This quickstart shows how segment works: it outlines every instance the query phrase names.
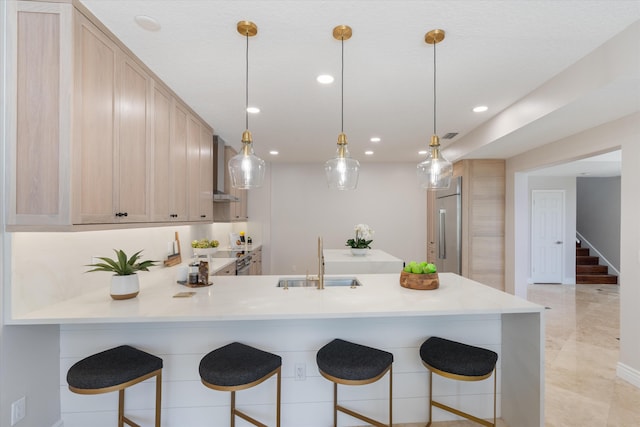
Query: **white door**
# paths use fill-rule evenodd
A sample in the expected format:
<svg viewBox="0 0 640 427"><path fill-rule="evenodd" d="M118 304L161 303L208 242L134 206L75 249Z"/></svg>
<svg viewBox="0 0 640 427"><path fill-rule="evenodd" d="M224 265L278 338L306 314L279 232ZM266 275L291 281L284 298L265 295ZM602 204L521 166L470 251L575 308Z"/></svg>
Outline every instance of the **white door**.
<svg viewBox="0 0 640 427"><path fill-rule="evenodd" d="M537 283L562 283L562 267L564 263L564 245L563 240L564 232L563 228L564 218L564 190L532 190L532 211L531 250L532 282Z"/></svg>

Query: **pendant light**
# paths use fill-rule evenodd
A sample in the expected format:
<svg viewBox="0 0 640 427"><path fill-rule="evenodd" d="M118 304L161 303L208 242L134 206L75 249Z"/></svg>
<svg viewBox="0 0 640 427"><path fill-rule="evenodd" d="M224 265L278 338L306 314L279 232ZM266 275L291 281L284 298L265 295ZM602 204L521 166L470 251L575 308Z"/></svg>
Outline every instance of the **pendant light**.
<svg viewBox="0 0 640 427"><path fill-rule="evenodd" d="M433 134L430 141L428 154L426 159L417 165L417 174L421 188L432 189L441 189L448 188L450 183L453 172L453 165L441 154L439 139L436 132L436 44L445 39L445 31L440 29L436 29L428 32L425 36L425 43L434 45L434 50L433 57L434 61L433 84Z"/></svg>
<svg viewBox="0 0 640 427"><path fill-rule="evenodd" d="M248 85L249 63L249 38L254 36L259 32L255 23L248 21L240 21L237 25L237 32L246 37L246 63L245 86L245 121L246 129L241 136L242 147L240 153L231 158L229 162L228 166L233 188L246 189L258 188L262 186L264 180L265 170L265 162L254 154L252 143L252 136L249 130L248 115Z"/></svg>
<svg viewBox="0 0 640 427"><path fill-rule="evenodd" d="M358 176L360 166L357 160L351 158L347 146L347 138L344 132L344 41L350 39L352 35L352 30L349 26L343 25L333 28L333 37L341 42L342 53L341 62L341 131L338 136L336 157L329 160L325 163L325 171L329 188L341 190L352 190L357 188Z"/></svg>

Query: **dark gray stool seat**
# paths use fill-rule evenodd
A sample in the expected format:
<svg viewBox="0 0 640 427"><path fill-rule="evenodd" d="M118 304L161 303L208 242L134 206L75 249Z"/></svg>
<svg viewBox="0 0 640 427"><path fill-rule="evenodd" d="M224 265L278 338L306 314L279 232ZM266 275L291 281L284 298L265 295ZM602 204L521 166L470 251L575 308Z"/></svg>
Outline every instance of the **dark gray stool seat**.
<svg viewBox="0 0 640 427"><path fill-rule="evenodd" d="M339 339L335 339L324 346L317 352L316 359L320 374L334 383L334 426L337 426L337 411L342 412L378 427L392 426L392 374L393 354L385 351ZM349 385L361 385L373 383L383 377L389 371L389 424L384 424L342 406L338 405L337 388L338 384Z"/></svg>
<svg viewBox="0 0 640 427"><path fill-rule="evenodd" d="M429 420L427 427L431 426L432 418L432 407L435 406L486 426L495 427L496 421L496 389L497 381L495 373L498 354L490 350L453 341L438 337L429 337L420 348L420 356L425 366L429 371ZM494 415L493 423L479 418L433 400L432 389L432 373L456 380L467 381L479 381L488 378L494 373Z"/></svg>
<svg viewBox="0 0 640 427"><path fill-rule="evenodd" d="M235 392L255 386L265 381L272 376L277 374L277 384L276 425L280 426L281 374L282 361L280 356L240 343L234 342L210 352L200 360L199 371L203 385L212 389L231 392L231 426L235 426L235 415L257 426L265 426L263 424L237 409L235 405Z"/></svg>
<svg viewBox="0 0 640 427"><path fill-rule="evenodd" d="M495 368L498 357L497 353L489 350L437 337L431 337L422 344L420 351L420 356L424 363L438 370L446 373L468 377L489 377Z"/></svg>
<svg viewBox="0 0 640 427"><path fill-rule="evenodd" d="M155 376L156 380L156 427L160 427L161 393L161 374L163 366L163 362L161 358L127 345L123 345L87 357L74 364L67 372L67 380L70 391L81 394L96 394L119 391L118 427L122 427L124 423L133 426L139 426L124 415L124 392L126 388Z"/></svg>

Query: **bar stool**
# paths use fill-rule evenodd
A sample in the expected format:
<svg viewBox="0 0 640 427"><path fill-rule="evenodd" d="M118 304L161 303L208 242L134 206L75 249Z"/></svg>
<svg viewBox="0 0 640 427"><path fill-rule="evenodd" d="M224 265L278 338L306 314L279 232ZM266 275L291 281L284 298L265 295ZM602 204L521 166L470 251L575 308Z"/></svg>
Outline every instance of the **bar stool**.
<svg viewBox="0 0 640 427"><path fill-rule="evenodd" d="M281 376L281 357L240 343L235 342L212 351L202 358L199 367L199 371L203 385L215 390L231 392L230 426L235 427L235 415L254 425L262 427L266 426L248 415L236 409L235 395L236 391L250 388L259 384L277 374L276 426L280 427Z"/></svg>
<svg viewBox="0 0 640 427"><path fill-rule="evenodd" d="M124 423L133 427L141 427L136 423L132 421L124 415L124 407L125 389L155 376L156 382L155 427L160 427L161 417L161 391L163 362L161 358L155 356L127 345L123 345L90 356L77 362L68 370L67 379L70 391L81 394L99 394L119 390L118 421L118 427L123 427Z"/></svg>
<svg viewBox="0 0 640 427"><path fill-rule="evenodd" d="M392 427L392 372L393 354L388 352L338 339L335 339L318 350L316 359L318 367L322 376L334 383L334 427L337 427L337 412L339 411L377 427ZM338 404L338 384L349 385L363 385L375 382L384 376L389 371L389 423L385 424L349 409Z"/></svg>
<svg viewBox="0 0 640 427"><path fill-rule="evenodd" d="M488 427L496 427L496 394L497 378L495 374L498 355L493 351L437 337L429 337L420 348L420 356L424 365L429 371L429 421L426 427L432 426L432 410L434 406ZM448 378L463 381L481 381L494 375L494 388L493 423L433 400L432 385L433 373Z"/></svg>

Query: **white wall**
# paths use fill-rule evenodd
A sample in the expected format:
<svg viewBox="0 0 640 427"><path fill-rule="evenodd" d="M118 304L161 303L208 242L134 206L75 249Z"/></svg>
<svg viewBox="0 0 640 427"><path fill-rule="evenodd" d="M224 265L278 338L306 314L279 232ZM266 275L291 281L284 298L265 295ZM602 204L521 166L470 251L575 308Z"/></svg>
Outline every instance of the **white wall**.
<svg viewBox="0 0 640 427"><path fill-rule="evenodd" d="M563 284L575 284L575 247L576 225L576 179L573 177L546 177L532 176L528 178L529 188L529 195L528 206L531 207L532 203L532 190L563 190L565 198L564 210L564 249L563 253L564 259L563 268ZM531 260L530 243L531 233L529 232L527 236L527 245L529 250L527 258L529 276L527 283L531 283ZM531 208L528 209L529 214L528 219L530 225L531 223ZM526 243L520 242L523 246Z"/></svg>
<svg viewBox="0 0 640 427"><path fill-rule="evenodd" d="M406 261L426 259L426 191L419 187L416 176L416 165L411 163L385 164L366 163L362 165L358 187L356 191L339 191L327 189L323 164L271 164L271 191L270 210L265 209L264 214L269 215L270 241L270 274L317 274L317 236L323 236L325 248L345 248L346 239L354 237L353 227L359 223L368 224L375 232L372 248L380 249Z"/></svg>
<svg viewBox="0 0 640 427"><path fill-rule="evenodd" d="M505 252L505 283L507 292L526 297L526 280L529 272L522 260L527 257L528 245L521 243L529 228L527 217L528 207L522 201L522 194L527 192L527 180L523 178L523 172L567 162L622 148L621 204L621 241L620 302L621 318L619 375L640 388L640 329L636 327L640 322L640 312L637 308L640 303L640 230L637 219L640 215L640 202L637 189L640 181L640 169L637 165L640 154L640 112L555 142L507 160Z"/></svg>
<svg viewBox="0 0 640 427"><path fill-rule="evenodd" d="M640 113L636 118L633 133L623 140L622 153L621 212L621 238L620 301L620 356L618 370L618 374L640 388L640 330L638 326L640 322L640 270L640 225L638 221L640 214L640 199L638 195L638 185L640 181L640 170L638 163L640 156Z"/></svg>

